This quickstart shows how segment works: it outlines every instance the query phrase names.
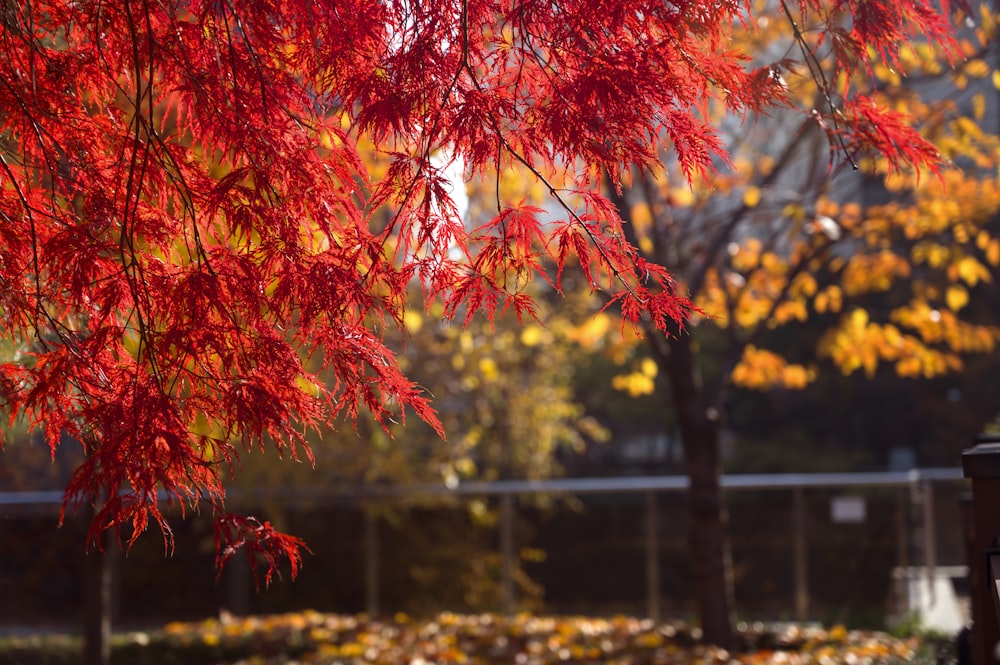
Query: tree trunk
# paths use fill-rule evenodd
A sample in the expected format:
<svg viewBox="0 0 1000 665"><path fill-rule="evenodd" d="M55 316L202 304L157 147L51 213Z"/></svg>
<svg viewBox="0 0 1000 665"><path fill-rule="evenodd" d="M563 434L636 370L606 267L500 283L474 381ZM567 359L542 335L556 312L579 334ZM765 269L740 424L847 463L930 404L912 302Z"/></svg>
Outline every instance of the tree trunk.
<svg viewBox="0 0 1000 665"><path fill-rule="evenodd" d="M686 472L690 482L688 498L689 514L689 551L695 585L697 614L701 622L704 641L732 650L735 643L732 612L734 608L731 559L726 532L727 516L720 482L721 472L720 441L721 395L706 396L695 360L691 334L679 326L672 336L665 338L650 326L647 330L653 353L669 380L672 393L672 401L683 443ZM605 191L625 221L624 230L630 242L637 247L641 244L635 233L629 206L622 193L614 188L605 173ZM653 258L663 266L672 264L667 255L670 241L659 238ZM647 203L653 205L653 199L647 195Z"/></svg>
<svg viewBox="0 0 1000 665"><path fill-rule="evenodd" d="M683 442L686 472L690 482L688 501L689 511L689 548L695 585L697 608L705 641L730 650L735 644L732 614L733 608L731 559L726 532L727 515L720 483L721 471L719 413L717 407L704 404L704 392L698 382L690 334L683 333L670 340L666 367L671 384L673 401Z"/></svg>
<svg viewBox="0 0 1000 665"><path fill-rule="evenodd" d="M88 544L83 563L83 661L83 665L109 665L111 658L111 645L112 623L114 609L114 595L115 573L120 552L116 534L109 530L99 536L101 542Z"/></svg>
<svg viewBox="0 0 1000 665"><path fill-rule="evenodd" d="M717 430L697 439L685 438L686 467L690 481L689 498L689 546L696 586L698 614L701 620L704 640L730 650L735 645L732 623L732 577L730 552L726 532L727 515L719 482L719 473L712 459L718 457L718 435Z"/></svg>

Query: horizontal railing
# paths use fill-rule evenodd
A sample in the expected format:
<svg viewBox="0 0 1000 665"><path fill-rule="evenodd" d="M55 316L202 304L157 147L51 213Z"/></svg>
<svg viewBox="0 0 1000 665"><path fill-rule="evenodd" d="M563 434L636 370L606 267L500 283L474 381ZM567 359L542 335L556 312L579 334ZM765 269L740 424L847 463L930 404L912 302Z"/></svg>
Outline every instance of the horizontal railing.
<svg viewBox="0 0 1000 665"><path fill-rule="evenodd" d="M682 475L564 478L525 480L472 481L449 486L443 483L433 484L315 486L293 486L253 489L234 488L227 493L230 498L236 500L265 498L292 501L330 498L359 499L486 495L634 493L650 492L678 492L688 489L689 479ZM923 482L957 481L964 480L961 468L933 467L906 471L760 474L727 474L720 478L721 487L730 490L781 490L798 488L877 487L903 487ZM61 504L64 498L63 491L0 491L0 505L40 506Z"/></svg>

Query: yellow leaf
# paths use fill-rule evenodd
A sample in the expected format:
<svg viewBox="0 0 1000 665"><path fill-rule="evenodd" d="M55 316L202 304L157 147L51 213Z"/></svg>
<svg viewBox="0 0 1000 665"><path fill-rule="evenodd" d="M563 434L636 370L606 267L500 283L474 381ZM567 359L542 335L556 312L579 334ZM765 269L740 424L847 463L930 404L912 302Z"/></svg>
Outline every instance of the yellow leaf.
<svg viewBox="0 0 1000 665"><path fill-rule="evenodd" d="M959 285L954 285L947 288L946 297L947 306L953 311L958 311L968 303L969 299L968 293L966 289Z"/></svg>
<svg viewBox="0 0 1000 665"><path fill-rule="evenodd" d="M989 274L985 267L974 258L967 256L959 261L957 265L957 271L962 280L971 286L976 285L981 279L988 280Z"/></svg>
<svg viewBox="0 0 1000 665"><path fill-rule="evenodd" d="M803 300L790 300L782 303L777 307L774 316L774 322L780 325L782 325L792 320L805 321L808 316Z"/></svg>
<svg viewBox="0 0 1000 665"><path fill-rule="evenodd" d="M744 205L749 208L754 208L759 204L761 196L760 188L754 187L750 187L744 192L743 199Z"/></svg>
<svg viewBox="0 0 1000 665"><path fill-rule="evenodd" d="M987 259L991 265L996 266L1000 265L1000 240L994 238L988 245L986 252Z"/></svg>
<svg viewBox="0 0 1000 665"><path fill-rule="evenodd" d="M978 232L976 239L976 246L981 250L985 250L989 246L991 238L988 232L984 230Z"/></svg>
<svg viewBox="0 0 1000 665"><path fill-rule="evenodd" d="M825 291L818 294L815 298L814 303L814 307L817 313L825 313L828 307L829 303L829 296Z"/></svg>
<svg viewBox="0 0 1000 665"><path fill-rule="evenodd" d="M876 64L874 67L874 73L877 78L889 84L898 85L900 81L899 73L891 68L881 64Z"/></svg>
<svg viewBox="0 0 1000 665"><path fill-rule="evenodd" d="M658 372L658 366L656 362L650 358L643 358L640 364L640 370L642 374L651 378L655 377Z"/></svg>
<svg viewBox="0 0 1000 665"><path fill-rule="evenodd" d="M403 316L403 322L406 329L413 333L419 332L423 323L423 318L420 313L412 310L407 310Z"/></svg>
<svg viewBox="0 0 1000 665"><path fill-rule="evenodd" d="M817 290L817 281L810 273L803 273L796 279L793 290L806 296L811 296L815 294Z"/></svg>
<svg viewBox="0 0 1000 665"><path fill-rule="evenodd" d="M661 647L664 641L662 636L658 633L645 633L635 638L634 643L637 646L649 649L655 649Z"/></svg>
<svg viewBox="0 0 1000 665"><path fill-rule="evenodd" d="M806 213L805 207L798 203L790 203L785 206L782 211L782 215L796 222L801 222L804 220Z"/></svg>
<svg viewBox="0 0 1000 665"><path fill-rule="evenodd" d="M322 129L319 133L318 138L319 145L328 150L332 150L334 146L338 146L342 144L341 138L326 129Z"/></svg>
<svg viewBox="0 0 1000 665"><path fill-rule="evenodd" d="M601 313L591 318L570 333L570 337L580 345L589 348L594 348L605 338L611 326L611 319L607 314Z"/></svg>
<svg viewBox="0 0 1000 665"><path fill-rule="evenodd" d="M463 330L459 337L459 348L464 353L470 353L474 348L474 342L472 334L467 330Z"/></svg>
<svg viewBox="0 0 1000 665"><path fill-rule="evenodd" d="M140 350L140 338L138 334L127 332L123 336L122 344L126 352L133 358L138 358Z"/></svg>
<svg viewBox="0 0 1000 665"><path fill-rule="evenodd" d="M817 295L815 305L817 312L823 313L828 311L832 313L839 312L842 306L843 298L843 293L839 286L832 285Z"/></svg>
<svg viewBox="0 0 1000 665"><path fill-rule="evenodd" d="M973 120L967 117L960 117L954 121L960 133L975 138L980 138L982 135L982 128ZM948 202L935 202L935 207L943 213L947 210Z"/></svg>
<svg viewBox="0 0 1000 665"><path fill-rule="evenodd" d="M340 655L349 658L355 658L363 655L365 651L365 647L359 643L355 642L349 642L340 646Z"/></svg>
<svg viewBox="0 0 1000 665"><path fill-rule="evenodd" d="M532 347L536 346L543 341L543 329L537 325L528 325L521 331L521 341L525 346Z"/></svg>
<svg viewBox="0 0 1000 665"><path fill-rule="evenodd" d="M950 254L948 248L937 244L932 244L928 246L927 263L933 268L939 268L943 266L948 259Z"/></svg>
<svg viewBox="0 0 1000 665"><path fill-rule="evenodd" d="M996 89L1000 89L1000 70L995 70L992 75L992 80L993 84Z"/></svg>
<svg viewBox="0 0 1000 665"><path fill-rule="evenodd" d="M694 203L695 197L693 192L690 188L684 187L671 190L670 194L672 202L677 206L688 207Z"/></svg>
<svg viewBox="0 0 1000 665"><path fill-rule="evenodd" d="M896 373L901 377L915 377L919 375L921 369L921 365L919 359L912 356L900 359L896 364Z"/></svg>
<svg viewBox="0 0 1000 665"><path fill-rule="evenodd" d="M296 378L296 382L300 390L305 393L319 398L321 392L320 386L315 382L301 375Z"/></svg>
<svg viewBox="0 0 1000 665"><path fill-rule="evenodd" d="M194 424L189 427L189 431L194 435L209 437L212 433L212 427L204 413L199 411L196 415Z"/></svg>
<svg viewBox="0 0 1000 665"><path fill-rule="evenodd" d="M778 256L778 255L772 252L767 252L762 256L761 263L762 267L768 272L772 274L784 274L787 266L785 264Z"/></svg>
<svg viewBox="0 0 1000 665"><path fill-rule="evenodd" d="M635 397L652 394L655 390L655 383L650 377L640 374L633 374L630 378L629 394Z"/></svg>
<svg viewBox="0 0 1000 665"><path fill-rule="evenodd" d="M873 351L869 349L865 349L862 355L862 363L867 377L870 378L874 377L878 362L878 358Z"/></svg>
<svg viewBox="0 0 1000 665"><path fill-rule="evenodd" d="M981 91L972 96L972 104L973 116L977 121L981 121L984 117L986 104L985 96Z"/></svg>
<svg viewBox="0 0 1000 665"><path fill-rule="evenodd" d="M622 375L618 375L612 378L612 387L617 390L628 393L632 397L638 397L644 395L652 394L655 390L655 384L652 378L643 374L638 372Z"/></svg>
<svg viewBox="0 0 1000 665"><path fill-rule="evenodd" d="M483 376L487 381L491 381L495 379L499 376L498 368L496 362L491 358L484 358L479 361L479 369Z"/></svg>
<svg viewBox="0 0 1000 665"><path fill-rule="evenodd" d="M812 379L811 374L806 367L797 364L795 365L789 365L785 370L783 378L785 387L791 389L804 389Z"/></svg>
<svg viewBox="0 0 1000 665"><path fill-rule="evenodd" d="M638 228L646 228L652 221L652 214L649 206L645 203L639 203L631 207L631 222Z"/></svg>
<svg viewBox="0 0 1000 665"><path fill-rule="evenodd" d="M966 74L975 78L984 78L990 71L990 66L984 60L977 58L966 63L965 68Z"/></svg>

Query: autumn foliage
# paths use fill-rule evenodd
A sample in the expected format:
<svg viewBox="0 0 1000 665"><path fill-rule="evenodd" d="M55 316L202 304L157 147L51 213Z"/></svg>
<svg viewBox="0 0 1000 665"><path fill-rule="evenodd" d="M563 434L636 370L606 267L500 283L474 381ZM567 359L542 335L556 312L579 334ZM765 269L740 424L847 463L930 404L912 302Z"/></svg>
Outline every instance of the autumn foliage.
<svg viewBox="0 0 1000 665"><path fill-rule="evenodd" d="M611 660L627 665L657 662L684 664L723 661L736 665L778 665L789 662L818 663L866 662L875 665L927 661L946 652L940 641L895 637L880 631L848 630L842 625L818 627L748 625L742 633L740 648L732 652L698 642L696 628L682 622L657 622L618 615L610 617L481 614L463 615L445 612L421 619L400 613L388 618L307 612L204 620L196 623L171 622L156 630L130 633L115 645L115 655L165 662L166 654L189 664L233 662L252 656L273 664L307 660L320 665L342 663L354 665L373 661L395 665L420 660L450 664L474 661L488 665L529 658L541 665L555 665L568 660L589 663ZM26 662L41 662L45 656L59 655L72 637L47 635L45 641L35 637L0 638L0 649Z"/></svg>
<svg viewBox="0 0 1000 665"><path fill-rule="evenodd" d="M304 434L319 423L369 410L383 421L408 412L437 425L426 395L401 373L383 331L401 325L407 287L418 281L427 302L441 301L448 317L535 311L523 284L541 274L560 289L560 268L572 261L633 323L647 317L661 331L673 330L690 309L663 267L646 262L624 238L618 210L598 192L605 173L616 186L632 166L656 172L661 148L672 149L689 179L709 174L726 149L708 109L743 115L797 103L786 97L785 78L810 75L815 58L831 52L844 72L871 67L873 56L893 64L900 46L918 35L950 45L947 17L924 0L802 1L784 8L799 37L800 52L771 60L731 48L733 26L754 27L752 10L740 2L577 0L562 2L350 0L108 2L39 0L0 7L0 297L4 336L0 396L10 414L42 429L52 449L72 438L88 455L66 490L66 502L98 505L92 532L129 523L133 539L153 521L170 539L161 504L208 502L219 516L221 559L237 544L253 542L269 569L298 543L251 521L225 516L223 479L245 449L273 445L290 457L309 456ZM937 153L890 108L830 80L822 106L801 108L825 128L836 156L876 150L892 164L934 161ZM555 215L497 198L494 220L475 230L462 225L436 156L463 163L468 177L519 163L545 184ZM360 146L369 146L380 158L366 161Z"/></svg>

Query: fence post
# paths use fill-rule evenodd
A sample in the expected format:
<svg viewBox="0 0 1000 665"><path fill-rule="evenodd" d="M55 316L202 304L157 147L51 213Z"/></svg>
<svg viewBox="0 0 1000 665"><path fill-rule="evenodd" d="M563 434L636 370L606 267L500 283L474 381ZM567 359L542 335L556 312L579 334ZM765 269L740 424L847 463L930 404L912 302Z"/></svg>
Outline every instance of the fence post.
<svg viewBox="0 0 1000 665"><path fill-rule="evenodd" d="M251 599L250 592L252 573L249 559L240 552L240 555L232 557L227 564L226 577L226 610L233 616L245 616L250 613Z"/></svg>
<svg viewBox="0 0 1000 665"><path fill-rule="evenodd" d="M979 436L977 445L962 454L962 464L965 477L971 479L973 500L972 533L973 551L967 556L970 563L970 577L973 582L971 593L973 618L972 645L972 662L976 665L986 665L996 662L996 646L1000 640L1000 623L994 606L996 590L987 566L987 551L995 547L996 540L1000 534L1000 436Z"/></svg>
<svg viewBox="0 0 1000 665"><path fill-rule="evenodd" d="M792 529L794 564L794 591L796 620L803 623L808 618L809 608L807 531L808 525L806 517L804 487L795 487L793 491L793 510Z"/></svg>
<svg viewBox="0 0 1000 665"><path fill-rule="evenodd" d="M380 554L379 549L378 516L375 508L370 505L366 505L362 508L364 523L363 537L364 555L365 604L365 611L371 617L379 616L379 598L380 594L379 581L379 564Z"/></svg>
<svg viewBox="0 0 1000 665"><path fill-rule="evenodd" d="M111 661L111 644L113 605L115 601L114 579L117 575L119 556L118 535L110 529L98 534L96 542L87 545L84 563L83 634L84 639L83 662L87 665L108 665Z"/></svg>
<svg viewBox="0 0 1000 665"><path fill-rule="evenodd" d="M922 526L924 539L923 548L923 564L925 568L925 576L928 587L928 596L931 606L935 605L937 601L935 588L936 580L937 557L935 511L933 486L931 481L924 479L921 484L922 516Z"/></svg>
<svg viewBox="0 0 1000 665"><path fill-rule="evenodd" d="M514 496L510 494L503 494L500 500L501 504L500 527L501 571L501 601L503 612L507 614L513 613L516 601L514 584L515 558L514 531Z"/></svg>
<svg viewBox="0 0 1000 665"><path fill-rule="evenodd" d="M911 578L910 533L910 507L910 488L901 485L896 492L896 509L895 513L897 553L897 567L899 571L899 576L895 582L895 610L898 614L913 611L914 600L911 596L910 582Z"/></svg>
<svg viewBox="0 0 1000 665"><path fill-rule="evenodd" d="M655 621L660 621L660 582L659 559L659 529L658 508L656 492L648 489L645 493L645 548L647 617Z"/></svg>

